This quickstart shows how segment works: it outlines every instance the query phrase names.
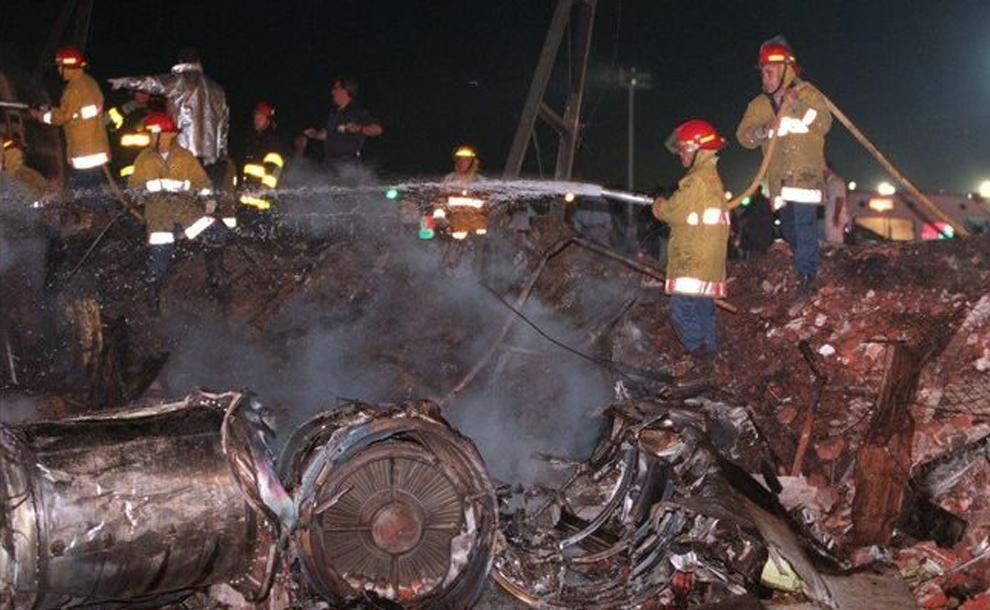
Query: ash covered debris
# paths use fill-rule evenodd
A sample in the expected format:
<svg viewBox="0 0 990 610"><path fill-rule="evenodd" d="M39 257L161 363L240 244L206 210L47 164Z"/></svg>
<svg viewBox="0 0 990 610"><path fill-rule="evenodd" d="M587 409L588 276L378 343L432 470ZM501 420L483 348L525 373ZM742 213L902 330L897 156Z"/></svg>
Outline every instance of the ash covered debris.
<svg viewBox="0 0 990 610"><path fill-rule="evenodd" d="M503 497L503 531L508 544L494 567L493 578L507 593L533 608L716 607L760 607L758 599L777 601L801 595L822 608L904 608L913 603L910 593L898 578L871 571L847 574L848 565L835 557L831 549L800 521L800 512L789 512L778 502L771 450L746 409L710 399L698 398L685 401L629 401L611 407L612 427L589 460L574 464L565 485L525 493L522 498ZM869 589L870 599L857 599ZM765 473L754 478L749 472Z"/></svg>

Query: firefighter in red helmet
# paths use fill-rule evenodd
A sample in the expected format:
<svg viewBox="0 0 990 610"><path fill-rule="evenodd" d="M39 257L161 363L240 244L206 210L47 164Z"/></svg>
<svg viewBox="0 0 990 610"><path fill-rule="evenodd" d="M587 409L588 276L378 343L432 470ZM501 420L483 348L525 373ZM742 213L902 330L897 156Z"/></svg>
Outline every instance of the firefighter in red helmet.
<svg viewBox="0 0 990 610"><path fill-rule="evenodd" d="M31 109L31 115L44 124L62 127L65 135L67 160L73 171L69 180L73 188L93 188L103 183L102 167L110 161L110 147L108 137L103 125L104 99L98 83L84 71L87 63L85 58L76 47L66 46L56 50L55 63L61 76L66 83L58 106L47 109Z"/></svg>
<svg viewBox="0 0 990 610"><path fill-rule="evenodd" d="M274 201L274 191L279 185L285 163L284 151L276 130L275 115L275 108L270 102L262 100L255 104L252 115L252 129L247 138L244 161L241 173L239 204L240 210L238 215L244 220L249 229L263 237L271 237L274 226L271 217L271 212Z"/></svg>
<svg viewBox="0 0 990 610"><path fill-rule="evenodd" d="M765 184L774 209L780 210L782 231L794 254L794 266L802 292L812 292L819 261L817 221L818 208L823 204L825 161L824 147L825 137L831 126L832 117L825 98L815 87L799 78L801 69L791 48L781 36L766 42L761 46L758 57L763 92L750 102L736 132L740 144L749 149L762 147L764 155L772 137L780 138L768 168ZM784 109L779 125L775 123L775 116L783 105Z"/></svg>
<svg viewBox="0 0 990 610"><path fill-rule="evenodd" d="M714 373L714 360L718 349L715 325L715 299L726 296L725 267L727 244L730 228L730 212L723 185L716 168L719 152L727 142L709 122L697 118L678 125L667 141L667 147L679 157L681 164L687 171L678 184L677 190L668 198L658 198L652 207L655 217L670 226L665 289L670 296L670 309L673 325L683 345L692 357L695 373L706 379Z"/></svg>
<svg viewBox="0 0 990 610"><path fill-rule="evenodd" d="M172 119L164 112L152 112L145 118L144 128L150 137L150 145L139 153L134 163L134 170L128 177L128 186L141 196L144 204L147 241L149 247L146 275L150 287L149 306L153 315L158 313L158 288L170 265L177 239L195 240L206 234L207 230L217 224L215 219L207 213L207 200L212 201L211 183L198 159L177 142L178 129ZM212 271L208 260L208 272Z"/></svg>

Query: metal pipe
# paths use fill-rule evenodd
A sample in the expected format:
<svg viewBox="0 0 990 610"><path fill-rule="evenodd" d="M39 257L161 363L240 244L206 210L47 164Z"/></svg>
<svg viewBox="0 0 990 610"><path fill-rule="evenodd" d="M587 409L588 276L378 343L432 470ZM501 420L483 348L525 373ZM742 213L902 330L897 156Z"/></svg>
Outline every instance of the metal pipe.
<svg viewBox="0 0 990 610"><path fill-rule="evenodd" d="M102 607L125 600L142 600L189 588L228 582L253 601L266 596L276 564L277 528L249 504L255 491L246 490L234 467L252 449L224 443L225 413L239 405L243 395L231 393L219 395L195 395L180 403L111 412L92 417L0 427L0 608L43 609L81 606Z"/></svg>
<svg viewBox="0 0 990 610"><path fill-rule="evenodd" d="M636 86L635 73L635 69L632 70L633 76L629 79L628 90L628 102L627 149L627 189L631 191L634 189L634 98Z"/></svg>

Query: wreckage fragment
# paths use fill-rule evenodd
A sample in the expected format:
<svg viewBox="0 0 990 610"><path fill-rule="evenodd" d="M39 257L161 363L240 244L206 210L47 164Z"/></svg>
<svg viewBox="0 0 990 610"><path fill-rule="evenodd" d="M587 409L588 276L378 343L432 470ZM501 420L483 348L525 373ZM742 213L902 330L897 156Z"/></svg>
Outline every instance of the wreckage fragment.
<svg viewBox="0 0 990 610"><path fill-rule="evenodd" d="M245 418L234 415L250 401L242 393L196 394L182 402L115 411L89 417L0 428L0 608L106 607L115 602L155 599L164 593L228 582L252 601L267 595L276 562L277 526L256 509L265 493L244 487L236 465L255 461L259 453L233 439L261 437L256 430L231 430L248 424Z"/></svg>
<svg viewBox="0 0 990 610"><path fill-rule="evenodd" d="M909 408L917 387L921 364L917 356L904 346L895 343L889 347L886 370L877 413L857 454L856 473L856 492L852 504L853 538L859 545L885 544L891 536L902 505L910 474L912 444L915 424Z"/></svg>
<svg viewBox="0 0 990 610"><path fill-rule="evenodd" d="M728 456L758 469L762 456L757 449L756 431L745 410L713 403L700 406L645 401L611 408L612 428L588 460L578 463L566 484L543 494L549 497L531 510L529 505L514 509L505 504L513 518L504 520L508 546L496 562L492 577L504 590L527 605L540 608L629 608L648 603L681 607L730 600L760 586L760 577L767 560L769 547L744 509L742 494L733 488L732 477L748 476L738 467L726 473Z"/></svg>
<svg viewBox="0 0 990 610"><path fill-rule="evenodd" d="M447 426L434 403L422 402L401 406L354 405L321 414L303 426L286 448L282 471L300 511L294 542L308 581L328 600L340 603L367 597L384 599L412 608L468 608L482 592L491 565L497 528L497 509L494 489L474 444Z"/></svg>

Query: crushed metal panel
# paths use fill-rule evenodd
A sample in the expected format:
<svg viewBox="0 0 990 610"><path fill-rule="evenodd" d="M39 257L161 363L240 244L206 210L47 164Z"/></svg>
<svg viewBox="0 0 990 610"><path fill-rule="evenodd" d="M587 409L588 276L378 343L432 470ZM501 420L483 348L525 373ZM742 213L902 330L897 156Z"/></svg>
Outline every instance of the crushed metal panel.
<svg viewBox="0 0 990 610"><path fill-rule="evenodd" d="M249 599L262 599L267 593L276 562L277 526L252 508L230 465L231 455L225 452L220 438L226 416L241 406L244 395L230 393L217 395L197 394L180 403L111 412L89 417L0 428L0 576L0 607L29 608L56 608L152 598L166 592L224 582L237 586Z"/></svg>

